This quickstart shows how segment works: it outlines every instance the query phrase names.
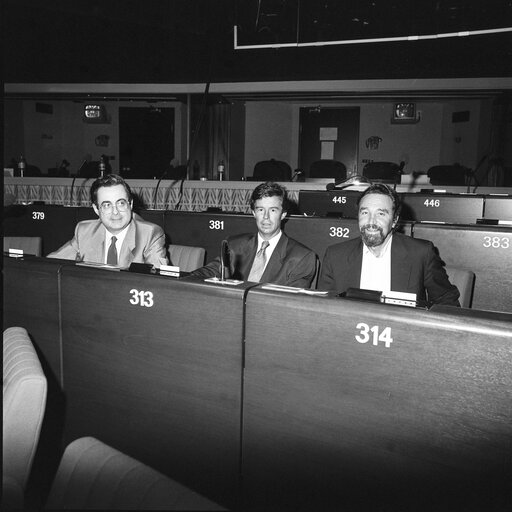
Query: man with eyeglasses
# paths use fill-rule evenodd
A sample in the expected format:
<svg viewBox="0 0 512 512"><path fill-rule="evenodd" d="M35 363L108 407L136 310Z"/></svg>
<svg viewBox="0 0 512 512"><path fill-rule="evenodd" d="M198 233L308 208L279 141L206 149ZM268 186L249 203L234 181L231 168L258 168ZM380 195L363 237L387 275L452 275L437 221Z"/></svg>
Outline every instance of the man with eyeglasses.
<svg viewBox="0 0 512 512"><path fill-rule="evenodd" d="M96 179L90 188L90 195L93 208L99 219L81 221L76 225L74 238L47 257L114 265L121 268L127 268L132 263L147 263L158 267L163 264L168 264L165 245L165 236L162 228L152 223L144 221L140 216L132 214L133 201L131 191L127 183L118 175L112 174Z"/></svg>

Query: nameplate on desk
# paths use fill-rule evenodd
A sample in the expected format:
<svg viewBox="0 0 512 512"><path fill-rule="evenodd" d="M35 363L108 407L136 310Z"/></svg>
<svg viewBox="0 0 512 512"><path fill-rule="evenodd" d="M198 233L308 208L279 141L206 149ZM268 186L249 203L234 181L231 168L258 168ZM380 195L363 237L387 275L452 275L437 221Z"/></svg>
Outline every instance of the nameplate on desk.
<svg viewBox="0 0 512 512"><path fill-rule="evenodd" d="M162 275L174 277L180 277L180 268L179 266L167 265L161 265L159 269L159 274Z"/></svg>
<svg viewBox="0 0 512 512"><path fill-rule="evenodd" d="M8 256L11 257L18 258L23 257L24 253L23 250L19 249L13 249L9 248L8 251Z"/></svg>
<svg viewBox="0 0 512 512"><path fill-rule="evenodd" d="M416 307L417 303L417 297L415 293L410 293L394 291L390 291L385 295L382 296L382 300L385 304L389 304L402 305L410 307Z"/></svg>

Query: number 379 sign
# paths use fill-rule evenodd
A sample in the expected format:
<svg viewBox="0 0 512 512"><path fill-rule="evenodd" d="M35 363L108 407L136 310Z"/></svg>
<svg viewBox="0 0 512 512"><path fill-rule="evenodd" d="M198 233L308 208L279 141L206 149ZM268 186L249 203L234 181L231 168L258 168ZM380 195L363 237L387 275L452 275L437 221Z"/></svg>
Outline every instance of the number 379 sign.
<svg viewBox="0 0 512 512"><path fill-rule="evenodd" d="M356 325L358 332L355 336L356 341L362 344L366 344L371 340L374 346L382 345L386 348L390 348L391 344L393 341L392 335L390 327L385 327L382 329L376 325L371 327L365 323L361 322Z"/></svg>

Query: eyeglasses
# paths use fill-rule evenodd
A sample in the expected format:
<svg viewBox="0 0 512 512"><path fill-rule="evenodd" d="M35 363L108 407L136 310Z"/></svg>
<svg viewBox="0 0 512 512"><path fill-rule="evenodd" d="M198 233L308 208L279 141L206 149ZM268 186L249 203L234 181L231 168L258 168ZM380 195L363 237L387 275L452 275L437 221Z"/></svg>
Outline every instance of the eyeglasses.
<svg viewBox="0 0 512 512"><path fill-rule="evenodd" d="M124 212L128 210L130 206L130 203L125 199L120 199L116 201L115 206L116 210L120 212ZM111 202L107 201L105 201L99 206L100 210L104 213L111 213L113 210L114 206Z"/></svg>

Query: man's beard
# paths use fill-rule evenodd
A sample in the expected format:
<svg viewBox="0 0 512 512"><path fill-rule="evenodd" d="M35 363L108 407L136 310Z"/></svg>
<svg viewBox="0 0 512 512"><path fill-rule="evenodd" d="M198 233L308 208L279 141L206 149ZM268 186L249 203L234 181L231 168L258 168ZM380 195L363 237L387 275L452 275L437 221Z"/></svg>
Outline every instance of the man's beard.
<svg viewBox="0 0 512 512"><path fill-rule="evenodd" d="M360 230L362 238L364 242L367 247L374 247L380 245L385 241L385 237L382 228L374 224L369 224L362 226ZM377 230L377 231L370 233L366 231L368 229Z"/></svg>

